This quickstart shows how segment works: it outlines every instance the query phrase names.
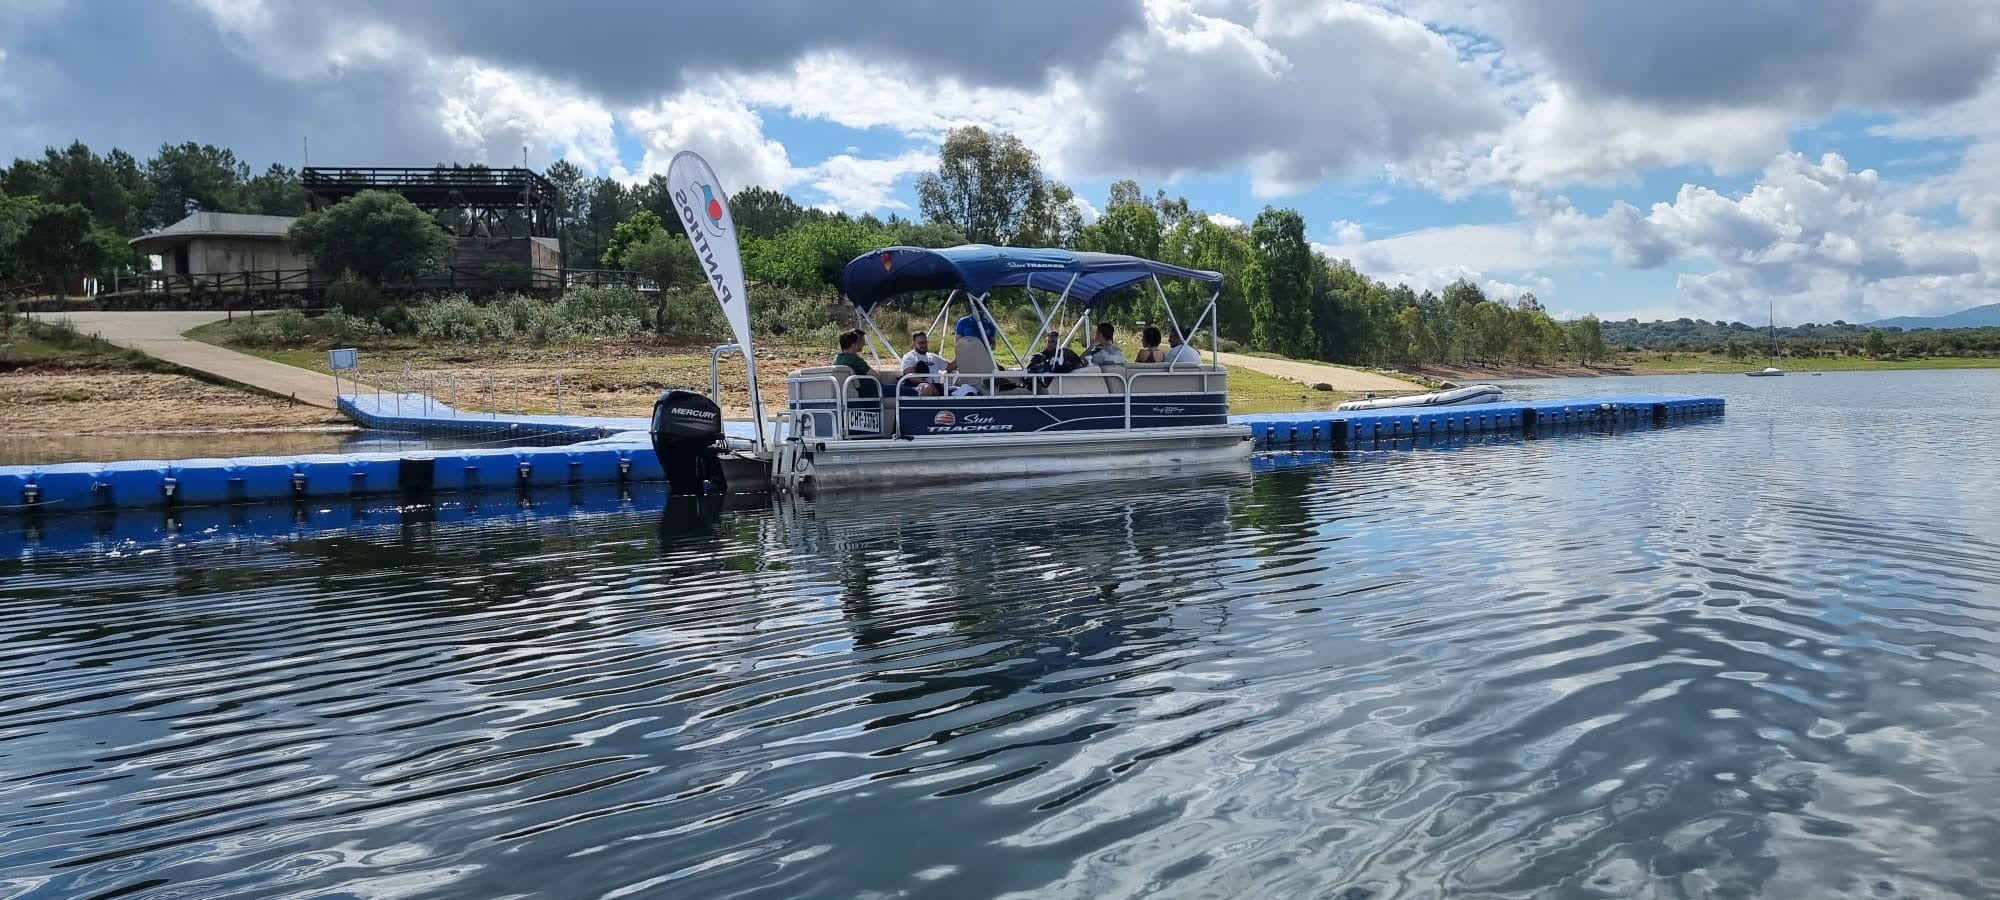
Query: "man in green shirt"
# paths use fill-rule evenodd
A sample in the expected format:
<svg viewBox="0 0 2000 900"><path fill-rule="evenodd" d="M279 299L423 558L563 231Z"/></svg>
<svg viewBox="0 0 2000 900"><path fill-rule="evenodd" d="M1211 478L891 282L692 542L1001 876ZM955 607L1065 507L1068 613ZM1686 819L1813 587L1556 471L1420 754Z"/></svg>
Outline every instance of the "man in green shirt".
<svg viewBox="0 0 2000 900"><path fill-rule="evenodd" d="M839 351L832 364L852 368L860 380L856 386L856 394L862 397L879 397L881 385L872 368L860 355L865 340L864 333L858 329L843 332L840 336Z"/></svg>

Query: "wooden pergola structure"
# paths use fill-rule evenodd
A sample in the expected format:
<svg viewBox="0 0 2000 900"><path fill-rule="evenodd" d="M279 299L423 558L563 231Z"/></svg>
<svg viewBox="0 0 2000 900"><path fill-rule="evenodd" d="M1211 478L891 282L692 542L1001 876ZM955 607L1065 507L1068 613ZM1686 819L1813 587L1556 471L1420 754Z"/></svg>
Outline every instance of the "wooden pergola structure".
<svg viewBox="0 0 2000 900"><path fill-rule="evenodd" d="M453 228L460 237L556 238L561 235L557 192L551 182L528 168L439 167L305 168L301 177L313 209L322 209L364 190L380 190L399 194Z"/></svg>

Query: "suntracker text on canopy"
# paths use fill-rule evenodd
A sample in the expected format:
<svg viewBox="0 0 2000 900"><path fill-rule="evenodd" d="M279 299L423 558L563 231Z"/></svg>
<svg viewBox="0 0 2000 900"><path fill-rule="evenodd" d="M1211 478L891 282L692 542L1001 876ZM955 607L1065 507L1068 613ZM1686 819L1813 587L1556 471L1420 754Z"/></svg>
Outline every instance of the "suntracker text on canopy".
<svg viewBox="0 0 2000 900"><path fill-rule="evenodd" d="M1047 248L1016 248L976 244L937 249L900 246L884 248L859 256L845 267L840 280L841 294L864 312L889 297L911 292L963 290L974 296L984 296L996 287L1022 286L1065 294L1088 306L1105 293L1158 276L1179 278L1221 285L1222 273L1192 269L1132 256Z"/></svg>

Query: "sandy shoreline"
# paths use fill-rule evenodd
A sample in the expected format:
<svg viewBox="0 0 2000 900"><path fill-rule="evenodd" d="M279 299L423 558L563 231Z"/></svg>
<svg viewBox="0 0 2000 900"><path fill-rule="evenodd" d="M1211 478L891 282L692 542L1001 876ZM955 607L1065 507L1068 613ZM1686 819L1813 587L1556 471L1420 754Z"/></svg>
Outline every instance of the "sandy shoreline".
<svg viewBox="0 0 2000 900"><path fill-rule="evenodd" d="M1593 367L1571 364L1551 364L1542 366L1478 366L1432 365L1402 370L1407 374L1443 381L1466 382L1536 378L1625 376L1651 373L1637 371L1631 366L1607 366Z"/></svg>
<svg viewBox="0 0 2000 900"><path fill-rule="evenodd" d="M5 433L12 438L83 435L206 434L244 433L259 430L351 430L354 424L330 410L218 386L183 374L45 367L27 367L0 374L0 417L10 424Z"/></svg>

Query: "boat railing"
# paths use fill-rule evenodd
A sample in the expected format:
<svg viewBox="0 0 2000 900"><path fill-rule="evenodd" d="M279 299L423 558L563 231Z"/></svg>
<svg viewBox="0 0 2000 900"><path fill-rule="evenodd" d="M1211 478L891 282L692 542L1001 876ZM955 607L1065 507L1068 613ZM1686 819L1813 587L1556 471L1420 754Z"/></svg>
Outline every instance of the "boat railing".
<svg viewBox="0 0 2000 900"><path fill-rule="evenodd" d="M725 353L742 351L741 345L733 343L719 345L713 348L711 354L711 399L721 405L720 386L720 360Z"/></svg>
<svg viewBox="0 0 2000 900"><path fill-rule="evenodd" d="M825 374L793 375L787 377L788 407L794 407L806 398L801 397L800 385L822 383L829 385L831 398L809 398L813 403L824 402L829 399L834 403L833 418L834 435L810 435L817 437L830 437L843 440L847 438L846 377ZM804 415L795 417L794 426L799 428L803 437L803 425L816 420Z"/></svg>
<svg viewBox="0 0 2000 900"><path fill-rule="evenodd" d="M898 398L951 399L949 394L927 396L903 393L903 385L940 380L947 391L956 382L982 380L990 381L1004 373L912 373L900 375L893 384L883 386L883 397L865 397L848 394L854 376L827 374L796 374L788 376L788 406L802 402L833 403L832 420L834 434L812 436L840 440L850 439L850 401L867 401L880 417L874 436L892 437L896 429L890 407ZM1206 367L1199 369L1128 372L1029 373L1023 377L1042 383L1060 383L1067 380L1095 379L1108 388L1102 392L1068 393L1059 390L1037 393L1042 396L1121 398L1123 428L1132 428L1134 396L1153 396L1136 392L1133 385L1144 379L1199 379L1198 389L1176 393L1212 393L1226 390L1227 371ZM830 397L803 398L801 385L824 384ZM803 435L804 423L818 420L802 414L789 416L790 430ZM1118 386L1116 391L1108 389L1113 382Z"/></svg>

